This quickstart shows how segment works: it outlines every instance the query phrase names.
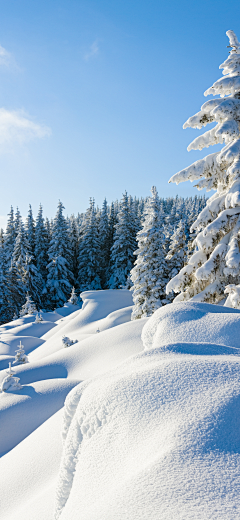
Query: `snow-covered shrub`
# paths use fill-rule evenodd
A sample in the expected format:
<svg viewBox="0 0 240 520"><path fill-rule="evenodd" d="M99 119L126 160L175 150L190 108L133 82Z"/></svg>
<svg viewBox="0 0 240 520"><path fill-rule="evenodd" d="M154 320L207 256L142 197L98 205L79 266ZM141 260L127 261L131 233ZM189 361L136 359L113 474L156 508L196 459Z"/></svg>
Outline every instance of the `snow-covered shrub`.
<svg viewBox="0 0 240 520"><path fill-rule="evenodd" d="M38 323L42 322L43 321L43 317L41 313L41 311L38 311L40 312L36 314L35 322Z"/></svg>
<svg viewBox="0 0 240 520"><path fill-rule="evenodd" d="M37 313L37 309L34 302L33 301L30 297L28 293L26 296L26 301L24 305L23 305L21 310L19 314L20 314L20 317L22 317L29 314L31 315Z"/></svg>
<svg viewBox="0 0 240 520"><path fill-rule="evenodd" d="M230 307L232 307L236 309L240 309L240 285L230 284L226 287L225 292L225 294L228 294L226 301L224 305Z"/></svg>
<svg viewBox="0 0 240 520"><path fill-rule="evenodd" d="M13 391L20 390L22 387L20 383L19 384L20 378L16 377L13 377L15 372L12 370L11 365L11 361L9 364L9 369L5 372L8 374L3 380L1 386L1 392L8 391Z"/></svg>
<svg viewBox="0 0 240 520"><path fill-rule="evenodd" d="M14 364L23 364L28 362L28 357L25 353L25 351L23 345L22 346L21 341L20 339L20 343L17 350L14 352L16 352L15 359L13 363Z"/></svg>
<svg viewBox="0 0 240 520"><path fill-rule="evenodd" d="M68 347L78 342L76 341L78 340L72 340L68 337L66 337L65 334L62 338L62 343L64 347Z"/></svg>
<svg viewBox="0 0 240 520"><path fill-rule="evenodd" d="M78 298L75 291L75 289L73 286L72 290L71 295L68 301L70 303L73 305L78 305Z"/></svg>
<svg viewBox="0 0 240 520"><path fill-rule="evenodd" d="M193 181L198 180L196 187L200 190L204 188L208 191L213 189L217 192L207 202L207 204L191 227L199 232L194 241L195 250L188 263L167 285L167 291L181 292L174 301L182 301L192 299L204 302L217 303L223 299L225 287L234 282L239 284L240 278L240 137L240 45L233 31L227 31L231 49L228 59L221 65L224 77L215 82L213 86L206 91L204 95L220 95L218 99L212 99L203 105L200 112L189 118L183 127L201 128L207 124L215 122L216 126L198 137L189 145L188 150L194 150L220 143L224 143L224 147L218 152L209 155L176 174L168 181L178 183L188 180Z"/></svg>

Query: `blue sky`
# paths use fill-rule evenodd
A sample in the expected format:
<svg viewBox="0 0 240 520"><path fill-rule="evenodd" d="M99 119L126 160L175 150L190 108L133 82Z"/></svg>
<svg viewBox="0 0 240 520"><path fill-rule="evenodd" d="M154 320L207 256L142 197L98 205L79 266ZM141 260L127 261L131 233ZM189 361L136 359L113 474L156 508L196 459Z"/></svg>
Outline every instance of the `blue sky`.
<svg viewBox="0 0 240 520"><path fill-rule="evenodd" d="M182 126L187 118L197 112L205 100L203 93L222 74L218 67L228 55L226 31L232 28L240 39L240 1L186 1L114 0L57 0L35 2L28 0L0 1L1 15L0 28L0 123L1 219L2 225L11 204L26 215L31 202L35 215L41 201L45 215L54 216L59 198L63 201L68 214L86 210L91 195L100 206L105 196L109 202L120 197L125 190L138 197L148 195L152 185L156 185L160 196L193 195L198 192L190 182L177 186L168 183L168 179L175 173L213 150L187 153L187 145L200 132L195 130L182 130Z"/></svg>

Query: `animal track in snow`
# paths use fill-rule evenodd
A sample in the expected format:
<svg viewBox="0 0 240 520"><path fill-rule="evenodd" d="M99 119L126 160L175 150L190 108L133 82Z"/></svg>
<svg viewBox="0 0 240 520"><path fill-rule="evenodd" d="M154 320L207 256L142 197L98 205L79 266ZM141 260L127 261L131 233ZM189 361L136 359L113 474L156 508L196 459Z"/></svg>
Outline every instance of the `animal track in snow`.
<svg viewBox="0 0 240 520"><path fill-rule="evenodd" d="M102 406L97 412L92 414L93 415L88 416L84 413L79 420L80 429L83 436L83 439L86 435L89 439L102 425L106 424L107 420L108 412L105 406Z"/></svg>

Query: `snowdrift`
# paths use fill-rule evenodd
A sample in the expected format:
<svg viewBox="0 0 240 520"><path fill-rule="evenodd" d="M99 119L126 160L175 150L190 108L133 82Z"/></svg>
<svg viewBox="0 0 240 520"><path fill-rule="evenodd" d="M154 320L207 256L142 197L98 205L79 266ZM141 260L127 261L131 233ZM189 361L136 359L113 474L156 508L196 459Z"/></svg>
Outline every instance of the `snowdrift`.
<svg viewBox="0 0 240 520"><path fill-rule="evenodd" d="M185 519L213 520L240 518L240 417L238 412L240 404L240 356L208 355L204 356L169 353L162 353L161 349L154 349L133 357L107 374L75 388L66 398L64 428L65 446L59 475L55 519L112 520L123 518L134 520Z"/></svg>
<svg viewBox="0 0 240 520"><path fill-rule="evenodd" d="M45 324L51 322L53 326L46 331L29 316L1 327L1 364L7 363L13 356L20 339L28 350L29 363L13 368L23 387L19 392L0 394L1 453L6 453L0 460L2 508L1 513L2 520L53 520L54 516L62 520L150 520L210 520L238 520L240 513L239 487L240 483L240 371L240 312L224 307L192 302L173 304L161 308L150 318L131 321L132 296L129 291L90 291L83 294L83 307L67 315L66 311L44 315ZM67 348L63 348L62 335L78 342ZM0 384L5 375L5 370L0 370ZM62 408L66 397L62 426ZM65 445L61 447L61 429Z"/></svg>
<svg viewBox="0 0 240 520"><path fill-rule="evenodd" d="M204 303L190 302L183 303L174 303L157 310L149 320L143 331L142 338L145 349L160 347L176 342L185 343L193 343L198 342L229 346L239 348L240 346L240 311L235 309Z"/></svg>

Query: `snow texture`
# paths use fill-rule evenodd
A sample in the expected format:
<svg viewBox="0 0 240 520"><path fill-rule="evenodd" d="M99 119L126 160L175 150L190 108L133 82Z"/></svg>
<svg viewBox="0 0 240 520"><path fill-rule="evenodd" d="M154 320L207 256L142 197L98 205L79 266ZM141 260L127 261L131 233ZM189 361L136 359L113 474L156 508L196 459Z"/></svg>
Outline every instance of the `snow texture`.
<svg viewBox="0 0 240 520"><path fill-rule="evenodd" d="M157 310L151 317L130 321L132 306L132 294L128 291L88 291L83 295L84 307L65 317L59 316L53 328L35 340L42 343L28 354L29 363L14 367L15 376L19 377L22 388L16 392L4 392L0 394L0 466L1 517L5 520L53 520L54 516L62 520L118 520L124 518L134 520L170 520L174 519L195 520L238 520L240 513L239 485L240 481L240 424L238 411L240 403L239 355L240 311L222 306L191 302L170 304ZM25 339L34 337L20 335L21 327L36 324L26 317L15 327L13 322L1 336L10 338L7 347L14 353L20 338L27 351ZM62 348L61 339L64 334L79 341L69 348ZM6 374L3 369L0 373L0 385ZM7 362L9 354L2 352L3 361Z"/></svg>

